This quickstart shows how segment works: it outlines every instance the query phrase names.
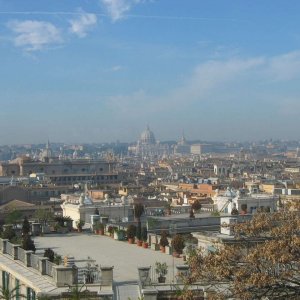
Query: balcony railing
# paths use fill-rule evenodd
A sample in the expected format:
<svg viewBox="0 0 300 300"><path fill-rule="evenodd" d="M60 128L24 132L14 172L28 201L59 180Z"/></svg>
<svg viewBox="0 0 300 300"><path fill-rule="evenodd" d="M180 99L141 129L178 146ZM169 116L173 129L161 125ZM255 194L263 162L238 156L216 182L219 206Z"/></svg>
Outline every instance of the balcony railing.
<svg viewBox="0 0 300 300"><path fill-rule="evenodd" d="M22 261L24 264L26 263L25 258L26 260L26 255L25 250L19 247L18 248L17 252L18 250L17 256L18 254L18 260Z"/></svg>
<svg viewBox="0 0 300 300"><path fill-rule="evenodd" d="M38 270L39 270L39 256L35 255L36 254L31 254L30 259L30 266L35 269Z"/></svg>
<svg viewBox="0 0 300 300"><path fill-rule="evenodd" d="M13 256L13 244L9 242L7 242L6 245L6 253Z"/></svg>
<svg viewBox="0 0 300 300"><path fill-rule="evenodd" d="M54 269L53 271L53 266L55 266L55 264L47 260L46 262L45 273L47 275L53 277L53 273Z"/></svg>

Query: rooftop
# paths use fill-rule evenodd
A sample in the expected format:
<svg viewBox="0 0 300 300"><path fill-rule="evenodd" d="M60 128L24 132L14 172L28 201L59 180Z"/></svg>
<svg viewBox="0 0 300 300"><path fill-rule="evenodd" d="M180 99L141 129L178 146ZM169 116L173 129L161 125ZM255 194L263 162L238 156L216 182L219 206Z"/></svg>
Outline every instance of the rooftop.
<svg viewBox="0 0 300 300"><path fill-rule="evenodd" d="M114 266L114 281L119 282L137 281L138 277L138 273L137 268L141 266L154 266L156 261L166 262L171 271L174 265L178 265L183 263L182 258L174 258L170 255L149 249L145 249L136 245L131 245L126 242L121 241L117 241L109 237L91 234L70 233L66 235L59 235L57 234L34 238L37 248L51 248L56 252L63 256L73 256L78 260L87 258L88 256L95 260L98 265Z"/></svg>

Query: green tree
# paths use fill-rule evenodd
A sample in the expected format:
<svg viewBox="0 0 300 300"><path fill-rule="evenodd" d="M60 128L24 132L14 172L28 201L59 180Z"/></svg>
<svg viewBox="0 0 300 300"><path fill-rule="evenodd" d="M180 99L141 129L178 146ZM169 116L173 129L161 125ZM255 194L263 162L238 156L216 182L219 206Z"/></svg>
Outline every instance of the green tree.
<svg viewBox="0 0 300 300"><path fill-rule="evenodd" d="M202 206L201 203L201 201L199 200L195 200L192 205L192 209L196 211L200 210Z"/></svg>
<svg viewBox="0 0 300 300"><path fill-rule="evenodd" d="M15 237L16 239L16 233L12 226L7 226L9 227L6 227L2 234L2 238L4 239L8 239L10 241L14 239Z"/></svg>
<svg viewBox="0 0 300 300"><path fill-rule="evenodd" d="M30 232L31 227L29 222L27 216L25 216L22 227L22 236L28 235Z"/></svg>
<svg viewBox="0 0 300 300"><path fill-rule="evenodd" d="M35 252L36 248L34 242L29 235L24 235L22 239L21 246L24 250L30 250L34 252Z"/></svg>
<svg viewBox="0 0 300 300"><path fill-rule="evenodd" d="M184 237L182 235L178 234L176 234L173 238L171 242L171 244L176 253L181 254L182 254L183 248L184 250L185 244Z"/></svg>
<svg viewBox="0 0 300 300"><path fill-rule="evenodd" d="M47 257L48 258L50 262L54 262L55 254L55 253L52 249L48 248L46 249L45 249L44 253L44 257Z"/></svg>
<svg viewBox="0 0 300 300"><path fill-rule="evenodd" d="M16 210L13 210L9 212L5 218L5 224L15 224L22 219L22 213L20 211Z"/></svg>
<svg viewBox="0 0 300 300"><path fill-rule="evenodd" d="M54 213L47 209L38 209L35 213L34 218L37 219L40 223L44 224L44 225L48 223L49 221L54 220Z"/></svg>

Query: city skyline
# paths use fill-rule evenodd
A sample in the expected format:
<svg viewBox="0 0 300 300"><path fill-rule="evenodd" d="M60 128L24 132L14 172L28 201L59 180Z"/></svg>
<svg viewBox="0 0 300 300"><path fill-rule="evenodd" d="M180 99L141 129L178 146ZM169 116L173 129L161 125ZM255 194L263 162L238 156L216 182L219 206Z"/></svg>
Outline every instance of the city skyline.
<svg viewBox="0 0 300 300"><path fill-rule="evenodd" d="M83 1L45 1L41 4L38 0L18 1L0 1L0 53L1 57L0 106L0 144L26 144L43 142L48 136L51 141L60 141L68 143L109 142L115 141L128 142L136 141L148 123L159 140L179 140L183 128L189 140L221 141L275 139L299 139L300 95L298 84L300 77L300 42L298 10L300 6L299 1L250 1L235 1L229 2L191 0L184 4L180 1L115 0Z"/></svg>

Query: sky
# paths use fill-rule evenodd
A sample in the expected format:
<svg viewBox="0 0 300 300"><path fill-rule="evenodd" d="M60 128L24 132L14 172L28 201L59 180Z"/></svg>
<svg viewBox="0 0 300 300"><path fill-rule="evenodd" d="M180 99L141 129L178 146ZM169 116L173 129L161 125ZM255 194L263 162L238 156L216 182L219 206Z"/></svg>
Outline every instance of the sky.
<svg viewBox="0 0 300 300"><path fill-rule="evenodd" d="M187 139L234 141L273 139L300 139L299 127L300 123L300 0L290 0L124 0L0 0L0 145L44 142L48 139L55 142L76 143L121 141L126 142L136 140L148 124L158 140L179 140L183 129Z"/></svg>

